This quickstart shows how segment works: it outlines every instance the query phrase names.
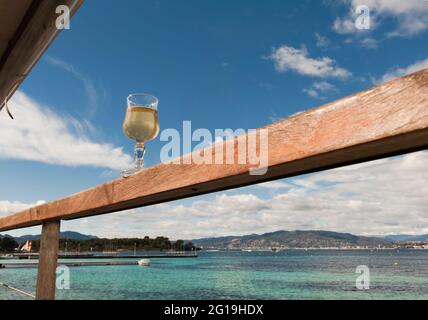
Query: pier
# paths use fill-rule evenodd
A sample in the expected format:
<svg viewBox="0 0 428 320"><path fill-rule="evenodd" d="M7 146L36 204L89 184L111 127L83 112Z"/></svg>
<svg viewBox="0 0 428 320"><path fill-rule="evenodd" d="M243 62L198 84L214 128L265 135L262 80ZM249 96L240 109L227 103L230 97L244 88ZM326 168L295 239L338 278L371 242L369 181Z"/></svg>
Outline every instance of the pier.
<svg viewBox="0 0 428 320"><path fill-rule="evenodd" d="M137 260L132 261L126 260L115 261L89 261L67 262L61 262L57 264L60 266L74 267L89 266L110 266L133 265L139 265ZM0 264L0 269L11 269L32 268L37 268L39 263L35 263L10 263Z"/></svg>
<svg viewBox="0 0 428 320"><path fill-rule="evenodd" d="M79 255L59 255L57 259L66 259L87 260L85 261L58 262L59 266L75 267L88 266L115 266L138 265L138 261L140 259L154 259L177 258L197 258L197 254L175 255L125 255L121 256L109 255L98 256L94 255ZM7 263L0 263L0 269L9 269L32 268L37 268L39 263L35 262L21 263L13 262ZM40 256L37 254L17 254L19 260L37 260ZM111 259L108 261L95 261L98 260L106 260ZM138 260L129 260L130 259L138 259Z"/></svg>
<svg viewBox="0 0 428 320"><path fill-rule="evenodd" d="M135 259L154 258L158 259L167 258L194 258L199 257L195 254L187 254L175 255L171 254L161 255L154 254L140 255L91 255L69 254L59 254L57 259ZM39 254L16 254L12 257L22 260L26 259L27 260L35 260L39 259Z"/></svg>

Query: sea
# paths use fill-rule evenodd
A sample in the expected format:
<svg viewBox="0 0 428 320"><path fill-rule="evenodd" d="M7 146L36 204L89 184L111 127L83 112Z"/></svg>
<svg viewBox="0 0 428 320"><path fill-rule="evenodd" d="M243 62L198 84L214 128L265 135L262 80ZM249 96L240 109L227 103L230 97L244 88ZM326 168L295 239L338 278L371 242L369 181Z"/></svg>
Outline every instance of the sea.
<svg viewBox="0 0 428 320"><path fill-rule="evenodd" d="M69 288L62 282L62 289L57 290L57 299L118 299L122 300L145 299L186 299L190 300L207 299L377 299L428 299L428 250L286 250L277 252L263 251L232 251L200 252L196 258L151 259L151 266L126 265L122 266L82 266L69 268ZM22 269L0 269L0 281L30 293L35 292L37 270L33 267ZM0 299L28 299L30 298L0 286ZM22 260L0 260L0 263L22 262ZM363 269L363 273L355 272Z"/></svg>

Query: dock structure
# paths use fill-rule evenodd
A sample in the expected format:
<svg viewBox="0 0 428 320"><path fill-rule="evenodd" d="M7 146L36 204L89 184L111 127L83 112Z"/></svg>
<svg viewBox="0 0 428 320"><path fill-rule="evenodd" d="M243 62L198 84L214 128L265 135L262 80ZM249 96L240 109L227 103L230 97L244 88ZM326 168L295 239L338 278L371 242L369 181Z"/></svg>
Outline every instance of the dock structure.
<svg viewBox="0 0 428 320"><path fill-rule="evenodd" d="M111 266L134 265L138 265L138 260L134 259L163 259L186 258L197 258L197 255L146 255L118 256L105 255L101 256L84 257L74 256L58 256L58 259L65 260L78 260L69 262L61 261L57 265L70 267L89 266ZM39 262L28 262L24 263L20 262L7 262L5 263L0 263L0 269L34 268L39 266ZM32 255L28 257L23 259L29 260L38 259L37 255Z"/></svg>
<svg viewBox="0 0 428 320"><path fill-rule="evenodd" d="M61 262L57 264L60 266L74 267L91 266L111 266L134 265L138 265L138 261L136 260L131 261L127 260L115 260L113 261L87 261L65 262ZM37 268L39 263L4 263L0 264L0 268L7 269L33 268Z"/></svg>
<svg viewBox="0 0 428 320"><path fill-rule="evenodd" d="M239 187L363 162L407 153L428 148L428 68L421 71L378 85L373 88L279 121L264 127L267 132L268 159L265 174L254 175L252 163L239 163L227 164L226 154L222 154L224 164L199 164L182 161L154 166L125 179L118 179L79 193L26 210L0 219L0 231L4 231L33 226L42 225L42 232L36 299L54 299L60 228L60 221L110 213ZM232 144L235 159L242 158L241 150L237 146L238 139L248 138L244 135L225 142L219 142L203 150L204 153L216 154L216 150L223 150ZM10 74L0 64L0 98L4 98L6 78ZM191 155L184 155L181 160L188 159ZM260 143L255 151L260 152ZM20 61L15 59L15 64Z"/></svg>
<svg viewBox="0 0 428 320"><path fill-rule="evenodd" d="M199 256L196 254L168 255L170 254L164 255L155 254L133 255L88 255L68 254L64 255L59 253L58 259L83 259L87 260L92 259L134 259L139 258L137 259L152 258L158 259L175 258L195 258ZM14 255L15 258L22 260L39 260L39 254L20 254L18 255Z"/></svg>

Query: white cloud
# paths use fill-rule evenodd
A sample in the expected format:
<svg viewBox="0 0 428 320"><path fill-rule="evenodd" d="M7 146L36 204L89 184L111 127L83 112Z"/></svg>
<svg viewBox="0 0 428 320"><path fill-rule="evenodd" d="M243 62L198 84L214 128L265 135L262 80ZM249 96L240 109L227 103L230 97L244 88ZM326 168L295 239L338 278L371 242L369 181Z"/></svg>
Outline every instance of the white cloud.
<svg viewBox="0 0 428 320"><path fill-rule="evenodd" d="M398 67L394 68L390 71L382 76L381 82L392 80L392 79L407 75L421 70L428 68L428 57L427 59L419 61L416 62L406 67L400 68Z"/></svg>
<svg viewBox="0 0 428 320"><path fill-rule="evenodd" d="M321 98L320 94L319 93L319 92L312 88L305 88L304 87L303 92L309 95L310 97L315 98Z"/></svg>
<svg viewBox="0 0 428 320"><path fill-rule="evenodd" d="M360 33L360 30L355 28L355 20L358 15L356 12L356 8L361 5L367 5L370 9L370 21L371 26L370 31L379 26L383 20L390 18L396 20L396 28L392 31L388 33L388 36L412 36L425 31L428 27L428 1L420 0L345 0L343 2L350 7L348 15L342 18L338 17L333 24L333 29L340 34Z"/></svg>
<svg viewBox="0 0 428 320"><path fill-rule="evenodd" d="M319 81L321 82L315 82L313 83L311 88L306 88L302 90L310 96L314 98L324 99L325 98L323 94L334 91L337 91L336 87L332 84L328 82L324 81Z"/></svg>
<svg viewBox="0 0 428 320"><path fill-rule="evenodd" d="M328 48L330 46L330 42L328 38L318 33L315 33L316 41L317 48L318 47L324 49Z"/></svg>
<svg viewBox="0 0 428 320"><path fill-rule="evenodd" d="M282 189L287 189L291 187L288 183L283 182L279 181L272 181L268 182L262 183L255 185L255 187L259 188L275 190Z"/></svg>
<svg viewBox="0 0 428 320"><path fill-rule="evenodd" d="M91 79L75 67L72 65L60 59L49 56L46 56L45 61L49 64L64 70L70 73L82 83L85 92L88 99L89 107L89 116L93 116L96 112L98 105L99 96L94 83Z"/></svg>
<svg viewBox="0 0 428 320"><path fill-rule="evenodd" d="M313 85L314 88L321 91L325 92L327 91L331 91L336 89L335 86L325 81L320 81L322 82L315 82Z"/></svg>
<svg viewBox="0 0 428 320"><path fill-rule="evenodd" d="M40 205L45 203L45 201L41 200L34 203L24 203L17 201L12 201L0 200L0 218L19 212L32 207ZM13 236L17 236L25 234L40 234L41 230L40 226L33 227L22 229L14 230L1 233L4 234L10 234Z"/></svg>
<svg viewBox="0 0 428 320"><path fill-rule="evenodd" d="M355 24L355 20L356 19L347 17L345 18L339 18L338 16L334 22L333 26L333 30L340 34L347 34L356 32L359 29L356 29Z"/></svg>
<svg viewBox="0 0 428 320"><path fill-rule="evenodd" d="M114 170L123 169L131 164L131 157L123 153L122 149L109 144L92 141L85 133L86 124L70 117L62 117L31 99L23 93L17 91L8 104L14 115L15 120L9 119L6 113L0 113L0 124L2 132L2 138L0 142L0 159L13 159L37 161L50 164L70 166L88 166L109 168Z"/></svg>
<svg viewBox="0 0 428 320"><path fill-rule="evenodd" d="M376 39L369 37L365 37L367 38L363 38L359 43L364 47L368 48L373 49L378 47L378 41Z"/></svg>
<svg viewBox="0 0 428 320"><path fill-rule="evenodd" d="M282 119L284 117L280 117L275 111L272 111L270 116L268 117L271 122L276 122Z"/></svg>
<svg viewBox="0 0 428 320"><path fill-rule="evenodd" d="M14 202L4 200L0 200L0 217L6 216L26 209L45 203L46 202L42 200L35 202L37 203L24 203L16 201Z"/></svg>
<svg viewBox="0 0 428 320"><path fill-rule="evenodd" d="M262 184L260 189L254 186L239 190L240 194L223 193L213 196L197 198L192 202L178 202L158 205L102 216L85 219L85 224L78 221L65 222L64 228L109 237L116 236L128 237L149 235L151 236L164 235L174 239L180 238L189 239L201 237L260 233L283 229L291 230L298 229L321 229L365 235L379 235L397 233L419 234L428 233L428 152L420 152L404 156L369 162L290 179Z"/></svg>
<svg viewBox="0 0 428 320"><path fill-rule="evenodd" d="M336 78L346 78L352 75L347 69L336 66L336 61L328 57L314 58L309 57L306 48L298 49L287 46L282 46L281 48L275 49L270 57L275 63L275 69L280 72L284 72L290 70L294 71L302 75L316 77L325 78L329 77Z"/></svg>

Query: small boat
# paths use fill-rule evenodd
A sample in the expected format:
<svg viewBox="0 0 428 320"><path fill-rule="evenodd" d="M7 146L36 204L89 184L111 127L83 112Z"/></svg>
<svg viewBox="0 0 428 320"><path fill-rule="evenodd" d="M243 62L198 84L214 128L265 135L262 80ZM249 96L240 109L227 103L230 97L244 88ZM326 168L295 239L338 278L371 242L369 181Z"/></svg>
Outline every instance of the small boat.
<svg viewBox="0 0 428 320"><path fill-rule="evenodd" d="M142 259L138 261L138 265L141 266L149 266L151 263L150 259Z"/></svg>

